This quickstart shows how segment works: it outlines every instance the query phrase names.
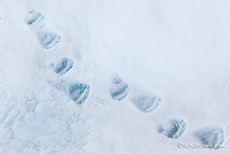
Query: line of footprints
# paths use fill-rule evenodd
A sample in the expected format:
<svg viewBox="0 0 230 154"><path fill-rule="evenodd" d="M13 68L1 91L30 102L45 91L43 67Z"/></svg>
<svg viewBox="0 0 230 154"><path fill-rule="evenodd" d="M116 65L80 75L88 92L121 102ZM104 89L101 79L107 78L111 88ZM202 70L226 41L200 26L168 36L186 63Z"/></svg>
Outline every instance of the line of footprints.
<svg viewBox="0 0 230 154"><path fill-rule="evenodd" d="M57 45L61 40L61 36L54 32L47 29L43 22L45 16L41 12L33 10L29 12L26 19L26 23L36 29L36 33L42 47L46 49L50 49ZM68 82L64 80L61 80L56 87L62 90L67 93L71 99L81 106L87 98L90 91L90 86L85 83L79 83L73 82L75 83ZM224 140L224 132L222 128L218 126L214 127L208 127L201 130L196 133L196 137L198 137L202 144L207 145L216 149L220 148ZM138 93L132 96L132 100L134 105L140 110L145 113L148 113L156 109L161 101L161 98L156 96L155 94L143 93ZM160 127L158 131L162 134L170 138L175 139L179 138L186 131L187 123L181 119L173 119L168 123L167 127ZM111 85L110 94L112 99L117 101L121 101L126 98L129 93L129 88L128 84L123 81L119 76L115 76L112 81ZM69 58L64 58L53 66L53 71L60 75L67 73L73 66L74 62Z"/></svg>

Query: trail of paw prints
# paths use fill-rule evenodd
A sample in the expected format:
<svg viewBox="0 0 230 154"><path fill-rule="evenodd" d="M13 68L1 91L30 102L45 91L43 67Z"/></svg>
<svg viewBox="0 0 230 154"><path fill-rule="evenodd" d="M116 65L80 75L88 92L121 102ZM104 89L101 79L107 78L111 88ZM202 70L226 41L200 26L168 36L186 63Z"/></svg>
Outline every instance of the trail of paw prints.
<svg viewBox="0 0 230 154"><path fill-rule="evenodd" d="M88 97L89 91L90 91L90 87L88 84L79 82L75 82L70 79L66 79L66 78L61 76L67 73L72 69L74 65L74 61L71 59L64 56L63 57L60 61L51 64L51 71L55 72L57 76L57 80L53 81L48 81L58 89L64 91L69 97L72 101L76 102L76 104L83 104ZM26 18L26 23L33 28L34 32L35 31L39 41L41 45L44 49L51 49L58 45L61 41L61 36L55 32L48 29L45 23L45 14L44 16L41 12L34 10L33 10L29 12L27 17Z"/></svg>
<svg viewBox="0 0 230 154"><path fill-rule="evenodd" d="M122 80L122 78L116 75L112 80L110 89L109 93L112 99L116 101L121 102L129 96L134 106L140 111L144 113L148 113L152 112L157 109L161 102L161 98L153 93L147 90L143 89L135 89L134 91L130 91L130 87L127 83ZM57 81L49 81L53 86L62 91L68 96L70 100L74 101L76 104L80 105L84 103L88 97L90 90L90 86L86 83L81 82L73 81L62 76L71 71L74 65L74 61L70 58L65 57L55 64L52 64L52 71L55 72L58 77ZM42 47L45 49L51 49L58 45L61 41L61 36L55 32L47 28L45 24L45 16L41 12L37 11L30 11L26 19L26 23L31 26L34 30ZM199 131L196 135L197 138L199 138L200 142L206 145L211 145L217 149L214 145L221 145L224 141L224 132L222 128L218 127L208 127L203 130ZM177 139L181 137L185 132L187 127L187 123L181 119L173 119L168 123L168 127L162 125L159 129L158 132L167 137L173 139Z"/></svg>
<svg viewBox="0 0 230 154"><path fill-rule="evenodd" d="M58 45L61 41L61 35L60 35L56 32L52 30L48 29L45 23L45 17L41 12L34 10L33 10L29 12L25 20L27 24L31 26L35 32L39 41L41 45L44 49L50 49Z"/></svg>
<svg viewBox="0 0 230 154"><path fill-rule="evenodd" d="M68 95L68 97L78 105L79 105L83 104L88 97L90 90L90 86L86 83L81 82L73 81L70 79L65 79L61 78L55 81L51 81L50 84L54 86L56 88L62 91Z"/></svg>
<svg viewBox="0 0 230 154"><path fill-rule="evenodd" d="M64 76L67 73L72 69L74 65L74 61L71 59L66 57L64 58L63 58L57 62L52 64L51 69L52 67L51 71L52 71L57 75L57 79L48 82L58 89L64 92L68 96L70 100L74 101L77 105L80 105L84 103L88 97L90 90L90 86L86 83L81 82L72 80L70 77L70 79Z"/></svg>
<svg viewBox="0 0 230 154"><path fill-rule="evenodd" d="M112 81L111 88L109 92L110 95L112 99L121 102L126 99L127 99L128 94L129 96L131 101L136 108L144 113L148 113L152 112L157 109L161 102L161 98L153 93L152 93L145 89L140 87L130 87L127 83L122 80L120 76L116 75L112 77ZM220 149L219 148L223 147L224 137L224 132L222 128L218 126L214 127L210 126L196 132L194 136L200 140L201 141L199 142L208 148ZM177 139L183 136L183 135L186 131L188 124L183 119L177 118L173 118L167 122L163 125L159 126L158 130L158 134L159 133L171 139Z"/></svg>
<svg viewBox="0 0 230 154"><path fill-rule="evenodd" d="M195 147L191 146L190 148L210 148L216 149L223 148L224 136L224 131L221 127L217 126L208 126L196 131L194 134L194 137L198 139L200 142L200 147L199 146ZM184 120L180 119L173 119L171 120L162 126L159 127L158 132L164 135L169 138L173 139L177 139L181 137L185 132L187 127L187 123ZM183 148L183 145L180 145L180 148ZM185 146L184 148L189 148Z"/></svg>
<svg viewBox="0 0 230 154"><path fill-rule="evenodd" d="M150 92L144 89L136 88L134 91L132 87L130 93L130 88L128 84L121 79L122 78L117 75L115 75L112 79L112 83L111 88L109 93L110 93L112 99L115 100L119 101L119 102L123 100L129 95L134 106L141 111L145 113L148 113L156 109L159 105L161 101L161 98Z"/></svg>

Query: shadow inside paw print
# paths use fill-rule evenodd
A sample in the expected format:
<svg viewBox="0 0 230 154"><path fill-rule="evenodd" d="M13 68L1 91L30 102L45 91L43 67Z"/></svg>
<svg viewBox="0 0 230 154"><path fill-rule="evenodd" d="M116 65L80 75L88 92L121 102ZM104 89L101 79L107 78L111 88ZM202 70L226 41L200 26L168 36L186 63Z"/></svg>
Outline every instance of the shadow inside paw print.
<svg viewBox="0 0 230 154"><path fill-rule="evenodd" d="M61 39L61 36L54 32L44 31L38 33L38 37L42 46L46 49L50 49L57 45L59 42L60 44Z"/></svg>
<svg viewBox="0 0 230 154"><path fill-rule="evenodd" d="M185 131L187 126L187 122L186 124L182 119L173 119L175 120L171 120L169 125L170 126L166 128L160 127L161 128L157 131L159 131L159 133L163 134L168 137L173 139L177 139L177 138L181 137L181 136Z"/></svg>
<svg viewBox="0 0 230 154"><path fill-rule="evenodd" d="M110 91L110 94L113 99L119 101L123 100L128 94L129 88L128 84L124 83L120 77L116 76L113 80L113 85Z"/></svg>
<svg viewBox="0 0 230 154"><path fill-rule="evenodd" d="M224 132L222 128L218 126L216 127L207 127L199 131L195 134L197 138L198 137L199 138L202 143L202 144L207 145L210 147L212 147L216 149L217 149L221 146L224 141Z"/></svg>
<svg viewBox="0 0 230 154"><path fill-rule="evenodd" d="M90 89L89 85L82 83L78 83L80 84L74 84L69 87L69 94L72 100L76 102L78 104L83 104L86 99L87 99Z"/></svg>
<svg viewBox="0 0 230 154"><path fill-rule="evenodd" d="M45 17L41 12L33 10L34 11L30 11L26 19L26 23L29 25L32 25L33 26L38 24L42 22L45 18Z"/></svg>
<svg viewBox="0 0 230 154"><path fill-rule="evenodd" d="M64 74L68 72L73 66L73 64L74 64L72 60L68 58L64 58L55 66L54 71L58 74Z"/></svg>
<svg viewBox="0 0 230 154"><path fill-rule="evenodd" d="M158 107L161 100L162 99L152 94L148 94L142 93L141 94L137 94L132 98L134 99L132 99L135 106L140 110L147 113L152 111L156 109Z"/></svg>

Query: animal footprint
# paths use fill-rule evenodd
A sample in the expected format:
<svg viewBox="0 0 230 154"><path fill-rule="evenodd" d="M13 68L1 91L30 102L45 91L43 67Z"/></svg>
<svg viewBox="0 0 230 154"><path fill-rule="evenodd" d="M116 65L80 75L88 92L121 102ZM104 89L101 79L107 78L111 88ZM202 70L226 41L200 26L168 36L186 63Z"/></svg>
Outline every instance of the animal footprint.
<svg viewBox="0 0 230 154"><path fill-rule="evenodd" d="M132 100L135 106L140 110L147 113L152 111L156 109L158 107L160 102L161 102L161 98L151 93L147 92L139 91L141 92L137 92L134 96L133 94Z"/></svg>
<svg viewBox="0 0 230 154"><path fill-rule="evenodd" d="M170 138L176 139L178 138L184 133L187 126L187 124L181 119L175 119L171 121L170 120L169 127L165 128L161 127L159 131L160 133L165 135L166 136Z"/></svg>
<svg viewBox="0 0 230 154"><path fill-rule="evenodd" d="M33 26L41 24L42 27L42 22L45 18L45 17L41 12L37 11L34 11L34 10L30 12L29 13L26 19L27 24Z"/></svg>
<svg viewBox="0 0 230 154"><path fill-rule="evenodd" d="M57 45L61 40L61 36L55 32L48 30L44 25L43 21L45 18L45 17L41 12L37 11L30 11L26 19L26 23L31 26L36 27L35 29L34 29L37 35L41 45L46 49L50 49Z"/></svg>
<svg viewBox="0 0 230 154"><path fill-rule="evenodd" d="M73 66L73 61L72 60L67 58L64 58L55 66L54 71L58 74L64 74L68 72Z"/></svg>
<svg viewBox="0 0 230 154"><path fill-rule="evenodd" d="M60 90L64 91L67 95L69 95L70 98L78 104L83 104L88 97L90 90L90 86L88 84L80 82L73 82L69 80L64 79L64 81L62 78L61 80L54 82L56 81L51 81L50 83L55 87Z"/></svg>
<svg viewBox="0 0 230 154"><path fill-rule="evenodd" d="M69 94L72 100L76 102L78 104L83 104L86 99L87 99L90 89L90 88L87 84L81 83L76 83L72 85L69 88Z"/></svg>
<svg viewBox="0 0 230 154"><path fill-rule="evenodd" d="M120 77L116 76L117 77L114 77L113 81L113 85L110 91L110 94L113 99L119 101L123 100L128 94L129 88L129 86L125 83L124 83Z"/></svg>
<svg viewBox="0 0 230 154"><path fill-rule="evenodd" d="M200 140L202 143L203 144L208 146L208 147L217 149L220 148L220 147L224 141L224 132L222 128L220 127L207 127L197 133L196 135Z"/></svg>
<svg viewBox="0 0 230 154"><path fill-rule="evenodd" d="M54 32L46 31L40 31L42 32L38 32L38 37L42 46L46 49L49 49L57 45L61 40L61 36Z"/></svg>

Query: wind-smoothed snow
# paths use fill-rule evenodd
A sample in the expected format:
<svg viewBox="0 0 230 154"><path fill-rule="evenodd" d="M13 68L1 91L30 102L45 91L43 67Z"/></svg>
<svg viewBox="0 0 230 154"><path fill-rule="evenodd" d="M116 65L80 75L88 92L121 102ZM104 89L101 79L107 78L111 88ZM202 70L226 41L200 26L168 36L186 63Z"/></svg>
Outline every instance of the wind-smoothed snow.
<svg viewBox="0 0 230 154"><path fill-rule="evenodd" d="M183 1L175 0L156 1L146 0L140 1L136 0L130 1L114 0L108 1L98 0L94 1L86 0L43 0L37 1L27 0L0 1L0 153L7 154L34 154L38 153L83 154L134 154L195 153L199 154L214 153L220 153L225 154L230 152L230 131L229 110L230 72L230 53L230 3L226 0L220 1L208 0ZM222 148L184 148L178 145L198 144L213 145L217 144ZM180 119L172 123L167 123L172 119ZM158 129L163 125L164 131ZM169 129L166 129L165 125L169 125Z"/></svg>

